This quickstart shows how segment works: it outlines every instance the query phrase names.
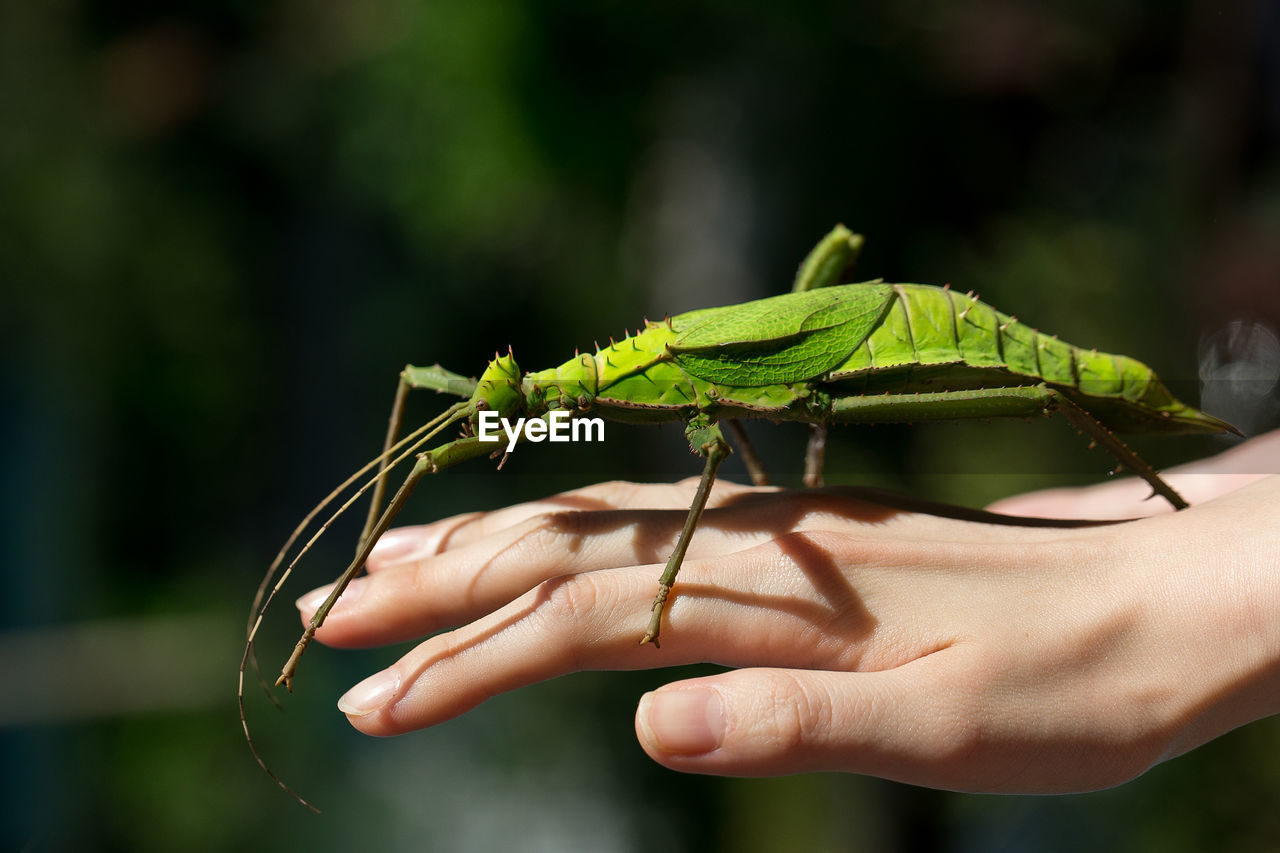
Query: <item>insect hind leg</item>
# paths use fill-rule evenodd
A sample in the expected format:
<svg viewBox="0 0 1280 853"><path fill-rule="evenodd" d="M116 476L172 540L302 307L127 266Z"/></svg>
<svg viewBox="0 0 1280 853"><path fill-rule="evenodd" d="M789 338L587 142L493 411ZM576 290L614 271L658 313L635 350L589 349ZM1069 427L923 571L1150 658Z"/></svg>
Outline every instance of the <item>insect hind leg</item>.
<svg viewBox="0 0 1280 853"><path fill-rule="evenodd" d="M743 461L753 485L760 486L770 485L770 480L764 465L745 431L737 419L729 419L722 422L732 439Z"/></svg>
<svg viewBox="0 0 1280 853"><path fill-rule="evenodd" d="M805 466L803 478L804 485L808 488L821 488L824 484L824 471L825 453L828 434L828 427L826 423L810 424L808 441L805 456Z"/></svg>
<svg viewBox="0 0 1280 853"><path fill-rule="evenodd" d="M1152 468L1093 416L1060 392L1044 384L1038 385L975 389L963 391L896 394L839 398L832 401L830 419L836 423L896 423L976 417L1017 417L1046 416L1056 411L1110 452L1119 463L1144 480L1176 509L1187 509L1188 503L1162 479Z"/></svg>
<svg viewBox="0 0 1280 853"><path fill-rule="evenodd" d="M1144 480L1152 487L1153 493L1162 496L1177 510L1187 509L1189 505L1182 496L1166 483L1149 464L1144 461L1112 432L1089 413L1064 395L1058 394L1058 409L1073 425L1087 433L1095 442L1104 447L1125 467Z"/></svg>

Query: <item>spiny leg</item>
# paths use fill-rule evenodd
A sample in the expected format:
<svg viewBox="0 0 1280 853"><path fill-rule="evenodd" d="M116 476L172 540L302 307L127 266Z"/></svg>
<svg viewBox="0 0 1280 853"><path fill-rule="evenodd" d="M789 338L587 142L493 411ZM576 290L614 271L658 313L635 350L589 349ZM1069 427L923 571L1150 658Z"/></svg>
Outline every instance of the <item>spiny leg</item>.
<svg viewBox="0 0 1280 853"><path fill-rule="evenodd" d="M258 609L246 641L246 650L250 649L266 612L299 562L339 517L392 470L412 455L418 454L419 458L416 468L425 463L433 470L438 469L441 456L456 452L458 445L468 443L463 440L455 441L429 452L419 453L420 448L445 429L467 415L469 410L466 402L460 402L395 444L391 451L402 451L385 469L361 486L325 520L284 569ZM362 552L365 559L377 539L367 539ZM337 490L309 514L308 519L338 494ZM287 549L286 545L268 573L268 581ZM364 467L363 472L380 462L381 455ZM306 521L294 532L295 539L307 525ZM384 517L381 530L385 531L389 518Z"/></svg>
<svg viewBox="0 0 1280 853"><path fill-rule="evenodd" d="M404 408L409 391L419 389L434 390L440 393L450 393L465 398L474 393L475 381L450 372L437 364L426 368L408 365L400 372L383 448L383 460L379 468L379 474L386 468L390 448L395 444L403 422ZM385 494L386 478L381 478L378 482L373 493L366 519L356 547L357 552L363 548L369 534L377 520Z"/></svg>
<svg viewBox="0 0 1280 853"><path fill-rule="evenodd" d="M729 419L724 422L727 429L742 458L753 484L757 486L766 486L770 484L769 476L745 431L737 419Z"/></svg>
<svg viewBox="0 0 1280 853"><path fill-rule="evenodd" d="M718 427L712 424L692 423L686 432L693 449L707 458L697 491L685 523L659 582L659 590L652 605L650 621L646 633L640 641L641 645L652 642L657 648L664 607L687 550L689 543L704 510L719 466L730 453L730 449Z"/></svg>
<svg viewBox="0 0 1280 853"><path fill-rule="evenodd" d="M387 509L376 523L364 545L336 583L334 588L313 617L276 683L289 687L298 661L313 637L346 587L363 566L379 537L383 535L402 508L416 484L427 473L432 473L470 459L492 454L491 445L472 436L456 440L419 454L413 468L400 487ZM405 455L416 452L419 447L441 430L475 410L464 403L459 403L447 410L454 415L412 446ZM337 516L364 492L362 488L348 503L326 522L290 565L289 571ZM283 575L263 605L259 620L284 583ZM396 466L402 457L392 463L391 468Z"/></svg>
<svg viewBox="0 0 1280 853"><path fill-rule="evenodd" d="M1147 482L1152 488L1154 493L1163 497L1177 510L1187 509L1190 505L1158 475L1156 471L1095 418L1064 395L1059 394L1059 410L1074 426L1085 431L1095 441L1104 447L1124 466Z"/></svg>
<svg viewBox="0 0 1280 853"><path fill-rule="evenodd" d="M828 427L825 423L811 424L805 458L804 485L809 488L819 488L823 486L823 473Z"/></svg>
<svg viewBox="0 0 1280 853"><path fill-rule="evenodd" d="M1146 463L1092 416L1060 392L1042 385L979 389L951 392L930 392L839 398L832 401L831 418L834 422L853 423L913 422L973 417L1027 417L1060 411L1071 422L1109 450L1120 463L1142 478L1178 510L1189 505Z"/></svg>
<svg viewBox="0 0 1280 853"><path fill-rule="evenodd" d="M382 474L387 464L387 451L395 442L400 430L403 420L405 402L411 387L406 376L406 372L402 371L399 375L383 447L383 454L378 473ZM365 522L356 545L356 554L363 550L370 533L377 521L385 493L386 477L379 477L371 498Z"/></svg>

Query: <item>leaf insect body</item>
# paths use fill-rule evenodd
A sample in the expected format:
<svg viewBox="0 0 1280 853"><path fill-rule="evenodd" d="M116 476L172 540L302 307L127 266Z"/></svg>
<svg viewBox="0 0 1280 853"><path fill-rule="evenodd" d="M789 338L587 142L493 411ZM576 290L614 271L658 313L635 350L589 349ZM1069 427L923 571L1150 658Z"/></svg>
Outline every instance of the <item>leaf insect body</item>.
<svg viewBox="0 0 1280 853"><path fill-rule="evenodd" d="M298 661L335 602L423 476L469 459L495 454L494 420L522 419L523 427L506 434L508 454L536 422L544 430L588 415L629 423L683 422L691 449L705 459L703 474L685 524L662 575L641 643L658 644L663 610L720 466L731 450L719 424L726 424L757 483L764 481L763 471L735 421L746 418L804 422L813 429L806 461L806 484L820 483L825 428L831 424L904 422L1061 414L1180 510L1187 503L1111 432L1238 433L1232 425L1179 402L1147 366L1132 358L1078 348L1029 327L966 294L929 285L883 283L838 284L861 250L862 238L839 225L818 244L801 266L791 293L736 305L697 310L646 325L635 334L546 370L523 374L511 353L495 356L476 383L439 367L408 367L402 372L383 455L366 467L380 469L338 512L371 487L374 495L355 557L311 620L276 682L290 689ZM397 442L405 397L410 389L431 389L467 397L418 431ZM241 684L260 617L294 564L261 602L282 558L322 503L293 534L260 587L241 667ZM412 457L414 464L385 511L380 510L389 469ZM421 450L439 431L461 422L466 435L428 450Z"/></svg>

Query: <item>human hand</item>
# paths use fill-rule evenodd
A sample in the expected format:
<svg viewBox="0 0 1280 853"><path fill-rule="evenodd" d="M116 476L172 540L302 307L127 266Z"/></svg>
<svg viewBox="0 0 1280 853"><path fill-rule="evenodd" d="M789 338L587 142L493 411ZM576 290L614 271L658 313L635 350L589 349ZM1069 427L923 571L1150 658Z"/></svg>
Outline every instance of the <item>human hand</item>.
<svg viewBox="0 0 1280 853"><path fill-rule="evenodd" d="M1027 493L1000 500L987 507L988 511L1024 517L1109 519L1128 519L1173 512L1172 506L1165 500L1155 499L1149 486L1138 478L1124 477L1082 488L1056 488ZM1280 474L1280 429L1239 444L1220 454L1162 471L1160 476L1193 505L1203 503L1271 475Z"/></svg>
<svg viewBox="0 0 1280 853"><path fill-rule="evenodd" d="M650 487L610 482L527 505L392 531L369 559L369 575L352 583L316 637L334 646L363 646L402 640L459 624L464 626L427 640L394 665L350 690L339 704L357 729L375 735L396 734L442 722L501 692L578 670L646 668L710 660L744 669L666 685L641 698L635 724L641 744L655 760L675 770L729 775L769 775L816 770L845 770L949 789L1022 792L1078 791L1114 785L1243 723L1277 711L1275 682L1280 661L1280 533L1280 477L1269 477L1182 512L1118 524L1068 527L1025 523L847 488L797 492L717 484L670 601L662 648L638 647L659 573L685 516L694 483ZM321 598L314 592L299 602L308 619Z"/></svg>

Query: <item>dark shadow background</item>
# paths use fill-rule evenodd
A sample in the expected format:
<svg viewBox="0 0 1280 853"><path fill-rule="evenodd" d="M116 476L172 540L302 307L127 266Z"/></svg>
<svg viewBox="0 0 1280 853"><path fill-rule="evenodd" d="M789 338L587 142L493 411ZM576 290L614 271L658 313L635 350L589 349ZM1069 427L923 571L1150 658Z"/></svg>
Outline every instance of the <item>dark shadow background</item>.
<svg viewBox="0 0 1280 853"><path fill-rule="evenodd" d="M838 220L868 235L860 276L954 285L1071 342L1141 357L1195 402L1201 374L1257 380L1208 387L1205 406L1254 433L1277 424L1275 327L1280 326L1280 4L1273 2L913 0L891 3L503 3L496 0L130 3L10 0L0 7L0 599L0 847L17 850L917 850L1274 850L1280 843L1280 726L1257 723L1111 792L1055 798L961 796L834 774L741 781L681 776L652 766L635 743L631 718L640 692L688 672L579 675L503 697L434 730L384 742L356 735L332 706L344 688L404 651L311 652L283 716L256 695L249 705L266 756L327 813L307 814L258 771L242 741L232 691L245 610L270 555L312 503L377 450L399 366L437 361L469 375L509 344L525 369L547 367L648 317L779 293L805 251ZM1097 481L1111 464L1059 421L838 429L829 461L832 482L880 485L972 507L1029 487ZM669 479L697 471L678 430L609 426L605 445L522 448L500 474L479 462L421 487L409 512L415 520L499 505L606 478ZM760 448L784 481L798 474L803 430L763 427ZM1169 438L1135 443L1158 466L1219 450L1213 441ZM347 524L308 565L298 593L334 574L355 533ZM286 655L297 629L285 605L262 641L270 664ZM415 404L415 418L439 409L431 397Z"/></svg>

